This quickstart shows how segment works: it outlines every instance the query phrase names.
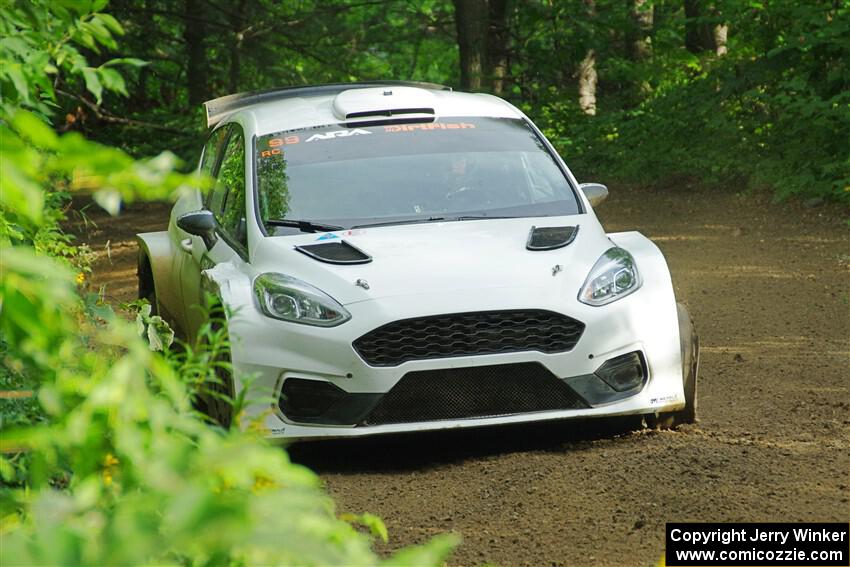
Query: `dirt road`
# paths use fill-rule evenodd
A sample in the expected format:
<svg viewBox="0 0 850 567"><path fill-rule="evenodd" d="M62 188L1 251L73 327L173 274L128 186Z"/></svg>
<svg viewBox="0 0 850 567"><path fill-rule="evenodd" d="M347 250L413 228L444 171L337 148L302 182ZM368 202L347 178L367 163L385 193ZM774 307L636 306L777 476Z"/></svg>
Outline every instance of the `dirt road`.
<svg viewBox="0 0 850 567"><path fill-rule="evenodd" d="M668 258L679 298L689 304L701 335L700 423L674 432L644 431L613 437L579 423L307 445L293 448L294 458L318 470L342 511L371 512L385 518L390 534L389 551L449 530L462 534L463 542L449 562L454 565L477 565L487 561L502 565L653 565L662 557L665 521L849 521L850 511L850 233L842 209L771 203L769 197L704 191L649 190L614 187L609 201L598 210L607 231L639 230L655 240ZM106 286L106 296L119 301L135 298L134 231L159 229L167 219L167 205L132 206L124 216L112 220L90 208L88 215L98 225L81 236L100 255L92 284Z"/></svg>

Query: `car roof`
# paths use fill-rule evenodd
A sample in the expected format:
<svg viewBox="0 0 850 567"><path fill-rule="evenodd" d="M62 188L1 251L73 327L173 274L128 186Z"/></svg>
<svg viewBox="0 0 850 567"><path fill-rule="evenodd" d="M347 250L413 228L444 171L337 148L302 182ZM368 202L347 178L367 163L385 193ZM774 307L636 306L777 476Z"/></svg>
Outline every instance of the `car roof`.
<svg viewBox="0 0 850 567"><path fill-rule="evenodd" d="M376 122L434 120L444 117L466 117L481 116L505 118L522 118L523 114L504 100L491 95L456 92L446 87L429 83L384 81L375 83L330 84L268 90L226 96L205 103L208 125L213 126L224 121L237 121L252 124L255 135L263 135L276 132L342 123L351 126Z"/></svg>

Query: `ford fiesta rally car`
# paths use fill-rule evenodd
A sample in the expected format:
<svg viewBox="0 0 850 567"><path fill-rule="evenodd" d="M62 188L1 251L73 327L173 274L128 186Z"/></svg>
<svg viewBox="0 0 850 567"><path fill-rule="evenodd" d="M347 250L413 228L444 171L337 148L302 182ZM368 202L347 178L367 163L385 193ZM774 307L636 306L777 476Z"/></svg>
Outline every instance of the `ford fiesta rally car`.
<svg viewBox="0 0 850 567"><path fill-rule="evenodd" d="M579 184L545 137L521 111L495 96L455 92L432 84L385 82L300 87L228 96L205 103L211 131L198 167L216 180L212 190L183 195L174 206L167 231L139 234L139 293L190 340L204 324L203 297L209 291L226 310L232 371L220 371L224 393L233 397L251 376L251 396L261 400L248 407L249 416L259 416L270 438L311 439L605 416L644 415L650 423L671 426L695 420L698 343L690 316L676 301L666 260L652 242L638 232L605 233L591 208L605 198L608 189L598 184ZM208 408L221 422L230 422L230 405L209 403Z"/></svg>

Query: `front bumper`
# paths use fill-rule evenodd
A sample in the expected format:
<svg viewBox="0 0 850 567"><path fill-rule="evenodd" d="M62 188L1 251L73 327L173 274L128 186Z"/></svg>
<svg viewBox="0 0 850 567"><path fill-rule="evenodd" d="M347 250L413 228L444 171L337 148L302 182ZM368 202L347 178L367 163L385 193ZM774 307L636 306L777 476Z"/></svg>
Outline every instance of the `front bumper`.
<svg viewBox="0 0 850 567"><path fill-rule="evenodd" d="M312 439L357 436L562 419L651 413L681 409L684 405L679 334L675 300L668 280L646 286L626 298L603 307L591 307L569 299L507 289L486 293L460 293L449 300L433 296L390 297L346 305L353 319L338 327L325 329L267 319L247 304L230 319L233 362L239 388L242 384L239 377L251 376L251 399L263 400L249 405L247 420L259 419L270 437L292 439ZM543 309L562 313L585 323L584 334L571 351L548 354L534 351L410 361L391 367L370 367L353 349L352 341L385 323L424 315L457 312L460 304L465 312L499 309ZM539 364L546 372L566 382L586 403L565 407L481 417L448 418L398 423L371 424L364 416L408 374L453 370L461 380L465 369L524 364ZM293 420L283 413L279 403L284 383L291 378L328 383L362 405L334 423L308 423L309 419ZM644 366L645 379L639 388L615 397L591 399L579 382L589 380L606 361L638 352Z"/></svg>
<svg viewBox="0 0 850 567"><path fill-rule="evenodd" d="M560 378L538 362L526 362L408 372L386 393L347 392L329 381L289 376L283 382L277 408L283 420L293 424L371 427L378 425L468 419L561 410L574 410L607 405L635 395L646 385L647 375L643 354L636 351L607 360L592 374Z"/></svg>

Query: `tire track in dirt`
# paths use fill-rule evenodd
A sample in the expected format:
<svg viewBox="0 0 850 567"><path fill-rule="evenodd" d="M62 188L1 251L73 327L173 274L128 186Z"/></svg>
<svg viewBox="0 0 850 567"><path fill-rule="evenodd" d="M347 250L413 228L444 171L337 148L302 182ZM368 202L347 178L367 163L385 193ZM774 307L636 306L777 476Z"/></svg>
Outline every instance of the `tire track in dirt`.
<svg viewBox="0 0 850 567"><path fill-rule="evenodd" d="M293 447L294 458L318 470L342 511L368 511L384 517L392 538L383 551L425 541L438 532L457 531L465 540L449 563L468 566L488 561L503 565L653 565L661 558L666 521L847 521L850 516L850 450L850 238L846 209L771 203L769 197L689 189L680 191L613 187L611 198L597 211L608 231L638 230L654 239L669 260L678 297L690 306L702 339L699 424L671 432L642 431L616 437L580 422L325 443ZM167 204L142 204L113 219L89 208L88 215L97 228L73 223L98 256L90 286L104 286L107 299L122 302L136 297L134 232L162 229L169 218Z"/></svg>

